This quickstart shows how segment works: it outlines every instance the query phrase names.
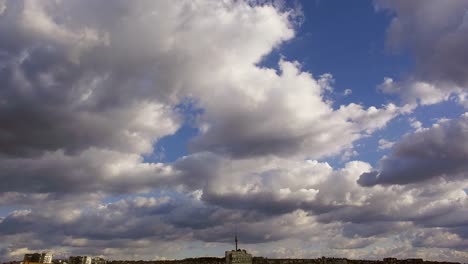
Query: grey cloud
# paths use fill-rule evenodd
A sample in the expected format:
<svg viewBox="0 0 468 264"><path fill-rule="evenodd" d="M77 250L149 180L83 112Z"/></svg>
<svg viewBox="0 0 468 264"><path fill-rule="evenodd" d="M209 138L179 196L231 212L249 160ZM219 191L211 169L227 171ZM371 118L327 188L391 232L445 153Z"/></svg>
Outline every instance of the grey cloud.
<svg viewBox="0 0 468 264"><path fill-rule="evenodd" d="M0 180L5 183L0 186L0 192L47 193L57 194L61 196L72 194L93 193L129 193L153 189L157 187L162 188L179 184L177 174L170 166L159 163L142 163L142 157L138 155L95 149L89 149L76 156L66 154L62 151L44 153L40 158L5 158L0 160Z"/></svg>
<svg viewBox="0 0 468 264"><path fill-rule="evenodd" d="M420 230L411 235L413 236L412 241L412 245L416 247L434 247L451 248L459 250L466 250L468 247L468 240L467 240L460 236L448 229L440 228L436 229L432 229Z"/></svg>
<svg viewBox="0 0 468 264"><path fill-rule="evenodd" d="M349 162L343 169L333 170L328 164L308 161L296 161L277 158L231 160L208 154L185 157L185 163L192 158L198 162L192 162L192 166L201 166L201 169L185 171L176 165L174 167L181 171L182 178L188 178L191 171L203 171L207 181L198 185L199 199L208 204L232 210L247 211L254 211L273 218L301 210L312 216L320 225L338 222L349 223L343 231L351 237L358 235L365 237L388 234L392 230L402 231L407 227L404 223L417 225L423 227L454 227L462 225L465 218L464 207L467 201L466 195L462 189L467 184L463 181L449 183L442 179L427 185L422 183L408 186L398 186L367 188L359 185L357 181L364 172L371 168L368 164L361 162ZM207 170L203 168L208 167L212 170ZM428 142L424 138L420 141Z"/></svg>
<svg viewBox="0 0 468 264"><path fill-rule="evenodd" d="M371 200L377 204L369 206L359 206L345 205L339 206L327 205L322 208L316 211L317 215L317 221L324 223L328 223L336 221L341 221L355 223L359 223L364 222L368 223L376 221L395 221L399 217L390 215L389 214L378 209L378 204L383 203L379 198Z"/></svg>
<svg viewBox="0 0 468 264"><path fill-rule="evenodd" d="M174 169L178 171L181 182L185 182L185 186L194 189L200 189L201 193L200 199L210 204L232 209L251 210L257 210L263 213L276 215L291 212L297 209L306 207L317 193L310 185L315 181L313 173L309 175L310 179L304 178L304 182L310 181L310 184L301 184L300 180L296 181L293 179L302 177L297 171L293 174L288 174L289 167L281 168L277 164L287 165L288 161L271 157L255 159L232 160L228 158L211 153L198 153L181 159L174 163ZM310 164L299 161L291 161L291 165L304 166L296 169L305 173L309 169L310 173L317 172L321 178L330 169L328 165L322 164ZM263 168L258 168L259 164ZM198 181L190 183L196 179Z"/></svg>
<svg viewBox="0 0 468 264"><path fill-rule="evenodd" d="M86 243L89 239L95 245L103 247L119 240L126 239L145 239L163 241L174 241L186 239L194 239L209 242L229 242L235 229L239 228L239 234L245 243L254 243L278 240L288 237L293 232L297 232L287 227L279 228L281 222L292 222L297 220L298 215L285 216L280 219L272 219L254 212L244 211L235 211L203 204L199 201L183 198L170 198L166 197L156 198L134 197L107 204L98 203L83 205L72 210L70 206L78 206L78 201L63 207L60 203L49 203L47 208L36 207L26 210L16 210L0 220L0 235L5 236L30 233L40 237L46 235L50 237L43 246L57 246L71 243L71 246L80 247L80 239ZM75 245L71 242L66 242L69 237L76 239Z"/></svg>
<svg viewBox="0 0 468 264"><path fill-rule="evenodd" d="M203 195L197 191L190 195L190 199L134 197L107 204L103 204L91 199L84 207L76 197L67 204L63 204L63 200L57 200L55 204L49 200L45 209L42 204L32 205L30 210L13 212L0 222L0 231L5 237L12 231L21 234L34 230L34 235L41 236L46 234L52 238L46 244L41 244L43 248L68 245L73 252L82 252L92 245L96 245L93 253L111 247L117 248L125 246L125 240L145 241L142 247L151 246L153 242L197 240L207 242L227 243L236 227L244 243L269 243L291 238L307 241L314 237L335 237L348 243L334 243L334 248L356 250L369 244L376 238L385 240L410 228L433 226L450 226L454 219L460 220L457 227L461 235L464 215L452 214L465 204L453 205L455 201L467 200L452 192L460 185L448 185L421 186L413 190L404 188L373 190L356 185L356 179L365 168L364 164L351 162L344 170L332 176L328 175L320 176L325 166L317 170L314 174L320 178L314 180L321 185L317 189L326 192L320 201L329 213L296 209L287 213L272 214L262 208L252 200L239 201L252 204L249 209L225 208L224 203L219 206L203 199ZM304 182L285 181L280 178L274 181L285 186L304 185ZM283 204L281 200L272 200L271 205L276 206ZM431 223L424 222L429 219L440 219ZM323 216L327 214L330 218L324 222ZM255 195L246 195L255 200ZM388 203L389 198L395 202ZM407 224L399 224L400 220Z"/></svg>
<svg viewBox="0 0 468 264"><path fill-rule="evenodd" d="M99 60L93 53L98 47L108 52L112 48L102 43L86 43L75 53L76 45L86 41L93 36L93 28L87 24L68 25L58 24L55 20L66 4L58 5L51 2L17 1L8 1L5 13L0 17L3 25L0 29L0 36L13 44L1 46L4 57L0 69L0 78L3 86L0 94L3 99L0 105L0 120L3 125L0 131L0 145L3 153L10 155L40 155L42 151L54 151L60 149L68 151L81 151L92 146L134 152L150 152L153 141L165 135L174 133L180 122L176 114L171 112L171 106L150 95L151 79L147 83L137 80L145 77L141 71L147 71L144 64L133 68L134 72L124 71L116 64L110 63L103 59ZM70 52L79 59L79 63L70 58ZM141 115L148 115L148 120L142 120ZM86 31L90 27L86 34L79 30ZM133 91L129 92L130 86Z"/></svg>
<svg viewBox="0 0 468 264"><path fill-rule="evenodd" d="M28 205L37 204L42 202L46 202L49 198L49 194L39 193L28 193L14 192L11 191L7 192L3 192L0 196L0 206L23 205Z"/></svg>
<svg viewBox="0 0 468 264"><path fill-rule="evenodd" d="M293 237L306 240L313 236L343 236L348 243L337 243L334 247L358 250L377 237L384 239L406 230L407 226L456 228L461 235L464 226L462 210L466 202L466 194L461 195L460 184L445 184L423 185L413 188L398 186L384 189L366 188L359 186L356 181L363 171L369 170L370 166L362 162L350 162L342 169L334 170L328 164L310 161L297 161L275 158L231 160L212 153L199 153L181 159L173 164L174 177L154 179L145 177L139 166L126 168L134 173L126 175L137 179L143 176L142 185L176 181L172 184L188 183L185 190L195 190L188 199L177 201L139 197L126 199L108 204L96 202L106 196L94 197L84 207L76 193L68 198L69 202L63 198L49 194L42 203L29 203L29 209L13 213L1 220L0 231L5 237L14 232L20 234L32 231L38 236L46 234L54 238L41 246L57 247L64 243L64 237L74 237L66 242L74 252L81 252L92 244L102 248L125 245L125 241L113 244L113 240L138 240L159 241L176 241L183 239L222 243L229 242L229 238L236 226L245 243L269 243ZM300 196L302 187L320 191L312 196ZM118 178L101 184L110 185L102 190L120 189L115 184ZM109 164L130 163L127 159L120 160L113 158L116 162ZM269 204L272 208L267 208L267 200L258 200L261 196L270 197ZM83 190L93 190L93 185L82 185ZM142 188L130 182L122 181L128 186ZM209 199L213 195L222 200ZM408 225L397 224L406 221ZM124 170L116 172L128 174ZM155 175L151 169L149 175ZM191 172L196 172L191 179Z"/></svg>
<svg viewBox="0 0 468 264"><path fill-rule="evenodd" d="M151 198L139 198L124 200L98 208L89 206L87 210L82 210L87 207L71 209L58 206L49 205L49 208L41 210L21 210L12 212L0 222L0 233L5 234L25 233L32 232L38 234L49 234L53 235L61 233L67 236L83 237L91 239L107 240L113 238L138 238L159 235L162 240L165 236L170 237L170 226L160 221L158 223L158 217L154 217L161 213L165 206L170 206L170 200L164 197L159 199ZM131 214L134 221L127 221ZM78 205L75 201L74 206Z"/></svg>
<svg viewBox="0 0 468 264"><path fill-rule="evenodd" d="M299 208L305 208L309 207L307 201L296 200L292 199L280 199L274 194L270 192L264 192L266 193L251 194L247 196L239 194L230 194L218 195L215 193L208 193L203 195L203 198L206 202L216 204L228 208L247 210L258 210L267 214L278 215L291 212Z"/></svg>
<svg viewBox="0 0 468 264"><path fill-rule="evenodd" d="M373 238L380 236L388 235L390 233L396 234L401 232L412 227L412 225L407 223L401 223L394 221L396 222L374 222L362 224L358 223L348 223L343 226L343 236L350 238L356 237Z"/></svg>
<svg viewBox="0 0 468 264"><path fill-rule="evenodd" d="M380 170L362 174L357 182L364 186L372 186L378 184L388 185L389 184L398 184L402 185L406 184L415 183L439 177L446 179L448 181L466 178L466 174L468 161L468 117L464 115L458 119L442 123L430 128L407 136L394 145L393 151L390 155L381 160L380 165Z"/></svg>
<svg viewBox="0 0 468 264"><path fill-rule="evenodd" d="M434 215L430 217L422 219L419 219L418 223L421 225L431 227L438 227L457 228L464 227L468 218L468 212L464 203L458 202L454 202L453 208L445 208L440 214Z"/></svg>
<svg viewBox="0 0 468 264"><path fill-rule="evenodd" d="M378 9L390 10L395 16L389 26L387 44L393 48L409 48L414 55L416 66L416 70L415 74L418 79L434 83L448 83L455 86L467 88L468 82L468 53L466 47L468 44L468 3L463 0L456 0L447 2L434 0L426 1L422 0L414 1L397 1L377 0L375 2Z"/></svg>
<svg viewBox="0 0 468 264"><path fill-rule="evenodd" d="M333 239L329 240L328 245L329 243L330 248L337 249L357 249L364 248L376 242L376 238L362 238L346 239L345 237L341 237L338 239Z"/></svg>

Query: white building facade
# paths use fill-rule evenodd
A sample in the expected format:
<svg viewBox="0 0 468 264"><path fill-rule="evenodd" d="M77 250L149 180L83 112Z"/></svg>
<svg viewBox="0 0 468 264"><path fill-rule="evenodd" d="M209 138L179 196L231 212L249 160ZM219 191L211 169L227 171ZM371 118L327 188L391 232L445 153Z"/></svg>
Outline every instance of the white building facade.
<svg viewBox="0 0 468 264"><path fill-rule="evenodd" d="M227 251L225 252L226 264L252 264L252 255L250 254L245 250L238 249L238 250Z"/></svg>

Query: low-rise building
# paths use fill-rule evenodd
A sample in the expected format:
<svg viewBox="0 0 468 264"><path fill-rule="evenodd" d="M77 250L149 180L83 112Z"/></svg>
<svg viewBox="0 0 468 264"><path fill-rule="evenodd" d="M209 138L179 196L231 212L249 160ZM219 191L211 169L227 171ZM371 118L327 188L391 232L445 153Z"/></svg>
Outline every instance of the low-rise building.
<svg viewBox="0 0 468 264"><path fill-rule="evenodd" d="M225 252L225 258L226 264L252 264L252 255L248 253L247 252L246 250L238 249L238 245L237 234L235 237L235 250Z"/></svg>
<svg viewBox="0 0 468 264"><path fill-rule="evenodd" d="M53 254L49 252L43 252L41 253L32 253L26 254L24 255L23 264L31 264L38 263L51 264L53 259Z"/></svg>
<svg viewBox="0 0 468 264"><path fill-rule="evenodd" d="M106 260L104 258L100 257L92 257L91 262L91 264L106 264Z"/></svg>
<svg viewBox="0 0 468 264"><path fill-rule="evenodd" d="M68 259L53 259L52 263L55 264L68 264Z"/></svg>
<svg viewBox="0 0 468 264"><path fill-rule="evenodd" d="M24 256L23 263L40 263L41 255L40 253L31 253L29 254L25 254Z"/></svg>
<svg viewBox="0 0 468 264"><path fill-rule="evenodd" d="M323 256L321 259L321 264L347 264L347 262L348 262L346 258L328 258Z"/></svg>
<svg viewBox="0 0 468 264"><path fill-rule="evenodd" d="M53 254L49 252L43 252L41 255L40 263L44 263L48 264L52 263L53 258Z"/></svg>
<svg viewBox="0 0 468 264"><path fill-rule="evenodd" d="M92 264L92 257L90 256L70 256L69 259L68 264Z"/></svg>
<svg viewBox="0 0 468 264"><path fill-rule="evenodd" d="M248 253L247 252L246 250L238 249L239 250L226 251L225 253L226 260L226 264L252 264L252 255Z"/></svg>

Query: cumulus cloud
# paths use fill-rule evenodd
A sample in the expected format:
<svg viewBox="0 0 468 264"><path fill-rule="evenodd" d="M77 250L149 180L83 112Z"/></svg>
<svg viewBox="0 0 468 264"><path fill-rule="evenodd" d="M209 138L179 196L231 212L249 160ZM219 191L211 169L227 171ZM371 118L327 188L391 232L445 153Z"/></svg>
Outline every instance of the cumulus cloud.
<svg viewBox="0 0 468 264"><path fill-rule="evenodd" d="M231 236L236 228L244 244L249 243L248 248L255 249L258 242L271 248L276 243L288 248L290 238L301 240L312 245L319 243L320 238L325 236L335 238L327 242L327 247L334 249L331 254L348 256L352 254L362 257L370 257L368 248L379 242L390 243L395 235L419 231L420 236L434 228L443 227L449 235L458 237L456 246L466 244L461 227L465 227L464 217L468 200L465 193L460 189L460 183L425 185L409 188L404 187L386 188L376 187L369 189L358 185L356 181L363 172L371 169L367 163L352 161L343 168L335 170L325 163L310 161L298 161L288 164L288 160L273 159L260 161L242 160L239 165L230 160L221 160L214 166L218 175L205 183L204 187L186 195L172 193L129 197L112 202L105 203L92 199L76 201L76 196L47 202L47 207L42 203L28 205L28 209L15 210L0 220L0 235L7 239L15 235L23 237L21 241L12 240L18 249L24 247L32 250L58 248L66 255L70 252L78 252L120 256L119 248L128 246L130 256L150 257L152 253L143 249L155 247L164 255L169 256L176 254L162 245L177 244L179 249L188 247L187 241L200 241L222 246ZM300 196L304 188L318 190L311 196ZM421 245L413 235L403 239L413 245ZM261 197L270 197L269 208ZM298 256L314 256L302 251ZM206 162L199 162L199 166L209 167ZM46 241L39 238L46 235L50 238ZM5 254L16 253L7 248ZM240 167L243 171L233 170Z"/></svg>
<svg viewBox="0 0 468 264"><path fill-rule="evenodd" d="M446 88L441 90L442 86L426 82L420 81L411 80L407 80L403 82L396 82L391 78L385 76L383 83L378 86L378 89L385 93L390 94L399 94L404 102L413 106L420 105L429 105L436 104L448 100L453 93L458 93L462 90L456 87L454 88Z"/></svg>
<svg viewBox="0 0 468 264"><path fill-rule="evenodd" d="M236 69L236 86L231 90L219 90L210 97L202 97L201 104L207 111L201 118L202 133L191 142L191 149L195 151L209 151L232 155L236 157L254 156L272 154L282 156L305 155L312 158L318 158L335 154L351 146L353 142L366 134L384 127L388 122L401 112L400 108L391 103L381 108L372 107L366 108L356 104L343 105L335 111L323 96L329 85L324 85L323 77L317 81L310 73L300 71L298 64L280 60L281 75L277 75L274 70L268 69L250 68ZM221 98L231 98L228 103Z"/></svg>
<svg viewBox="0 0 468 264"><path fill-rule="evenodd" d="M385 139L379 139L378 144L379 144L378 149L383 150L391 148L395 143L396 142L389 141Z"/></svg>
<svg viewBox="0 0 468 264"><path fill-rule="evenodd" d="M335 255L370 256L369 246L382 240L387 243L395 233L388 230L406 231L411 226L426 228L443 226L463 240L463 224L443 217L442 213L459 216L459 206L467 205L458 185L421 186L417 189L401 186L365 188L357 183L360 176L373 170L369 163L351 160L338 169L319 159L341 154L345 160L355 156L354 143L385 127L392 119L413 109L411 100L401 107L391 103L380 106L366 106L354 103L335 107L331 101L334 79L330 73L317 76L302 70L300 63L281 59L278 63L279 71L257 66L264 56L294 37L297 12L278 4L237 1L140 1L106 3L95 1L0 1L0 99L0 202L9 212L0 216L0 256L11 259L31 250L54 250L60 255L87 254L150 259L176 255L197 243L214 243L221 253L236 226L241 237L259 252L266 252L259 244L275 246L275 254L308 254L306 250L289 251L284 248L292 237L313 246L321 236L336 237L329 245ZM171 163L150 162L146 158L162 137L173 135L186 121L180 106L188 101L194 109L193 125L199 132L190 142L190 153ZM429 138L440 134L442 139L463 137L465 123L448 121L421 133ZM454 130L445 137L445 130Z"/></svg>
<svg viewBox="0 0 468 264"><path fill-rule="evenodd" d="M130 198L107 204L95 204L85 203L71 210L70 205L64 206L58 203L53 203L39 210L18 210L11 213L0 221L0 233L15 245L16 249L5 247L5 255L20 257L19 249L24 248L26 252L41 249L49 250L53 248L56 255L66 257L71 254L84 254L124 256L118 249L123 249L129 254L130 258L137 256L146 250L137 249L141 247L150 247L162 251L171 252L170 247L166 249L165 245L171 245L176 248L180 248L184 245L176 246L178 242L172 241L171 235L182 234L183 230L178 231L172 226L164 223L157 217L171 209L171 199L165 196L158 198L150 198L140 197ZM146 251L147 256L151 256L151 252ZM16 241L16 237L20 237L20 241ZM42 239L45 235L47 240Z"/></svg>
<svg viewBox="0 0 468 264"><path fill-rule="evenodd" d="M147 240L149 245L159 242L177 241L183 246L186 239L207 241L213 243L230 241L232 234L237 225L239 229L239 235L244 243L252 243L273 241L285 238L295 234L299 236L305 230L312 232L318 232L317 226L312 231L313 219L304 212L297 211L274 218L266 217L254 212L233 210L210 206L197 201L186 198L170 198L166 196L158 198L137 196L110 203L85 204L81 207L71 211L66 207L57 203L41 210L15 210L0 220L0 235L5 236L16 234L32 234L32 237L38 238L47 234L50 239L41 242L37 245L32 245L25 242L16 246L34 246L38 247L65 246L87 249L97 245L97 250L103 250L107 247L121 247L123 241L133 240L138 241ZM53 216L52 220L48 219Z"/></svg>
<svg viewBox="0 0 468 264"><path fill-rule="evenodd" d="M414 118L410 118L409 120L411 128L412 127L417 132L422 131L420 130L424 129L422 123L416 119Z"/></svg>
<svg viewBox="0 0 468 264"><path fill-rule="evenodd" d="M269 155L320 157L329 156L351 148L354 141L380 128L402 111L392 103L380 108L349 104L334 110L323 94L332 89L333 79L332 74L325 74L316 79L310 73L302 72L297 62L279 61L281 72L255 66L258 61L275 47L295 35L290 19L294 11L280 10L269 4L257 5L241 2L226 2L206 1L171 4L164 2L117 3L110 5L92 2L8 1L1 18L0 36L8 41L1 43L2 64L0 75L4 88L0 93L0 121L4 124L0 129L1 177L9 181L3 190L13 192L66 192L86 189L114 193L122 192L126 183L135 182L129 185L129 192L145 190L166 185L159 181L159 170L171 170L169 166L147 163L139 156L153 152L153 146L160 138L175 133L184 121L176 106L191 98L195 107L203 110L195 124L201 131L192 141L192 152L211 151L237 157ZM32 179L36 184L21 186L20 182ZM21 175L13 180L11 175Z"/></svg>
<svg viewBox="0 0 468 264"><path fill-rule="evenodd" d="M420 104L433 104L447 99L451 93L462 94L468 85L468 66L467 62L468 54L465 48L468 44L468 2L461 0L444 3L436 0L426 1L398 1L376 0L375 5L378 11L385 10L394 15L387 32L387 45L392 49L409 49L415 58L415 70L407 80L396 83L387 78L381 86L384 92L401 94L404 101L413 101L420 100Z"/></svg>
<svg viewBox="0 0 468 264"><path fill-rule="evenodd" d="M176 107L188 97L206 97L217 85L231 91L230 81L222 82L215 77L225 78L232 67L251 66L279 43L294 36L286 12L281 12L270 5L252 5L243 2L219 3L215 1L176 3L143 1L138 3L116 3L109 5L95 2L17 1L6 1L0 18L1 54L0 79L4 85L0 93L0 121L4 124L0 129L1 178L9 182L2 191L43 192L96 191L113 192L113 182L125 189L125 182L139 182L137 189L130 188L129 192L157 186L158 171L164 165L145 163L140 155L152 153L154 144L162 137L175 133L183 120ZM139 180L134 176L137 171L144 172L146 180ZM30 180L35 183L21 187L20 182ZM236 35L236 41L227 40Z"/></svg>
<svg viewBox="0 0 468 264"><path fill-rule="evenodd" d="M413 244L418 247L429 247L440 246L446 248L457 248L464 249L468 248L467 241L460 237L459 235L449 232L445 229L431 229L424 232L420 231L412 234L414 237Z"/></svg>
<svg viewBox="0 0 468 264"><path fill-rule="evenodd" d="M294 35L286 13L280 13L270 5L253 7L245 3L217 3L213 1L175 4L143 2L130 4L118 3L108 7L98 3L68 3L27 1L23 2L9 1L2 17L1 38L9 40L1 46L5 57L0 79L7 85L2 91L2 98L9 98L1 102L2 122L9 125L2 127L2 150L8 154L24 155L46 150L51 151L62 149L69 151L80 150L93 146L140 153L151 151L152 144L160 137L174 133L181 123L176 114L170 110L184 98L192 96L204 98L216 87L221 87L221 91L236 92L231 69L251 66L278 44ZM151 10L167 10L164 14L153 14ZM60 14L68 14L68 19L61 19ZM27 125L21 120L36 120ZM227 40L235 34L235 41Z"/></svg>
<svg viewBox="0 0 468 264"><path fill-rule="evenodd" d="M365 173L360 177L358 182L364 186L372 186L378 184L407 184L414 183L440 177L448 181L466 178L466 174L468 161L468 147L466 143L468 140L468 119L465 114L458 119L435 124L432 128L425 129L407 136L393 146L393 151L389 156L382 159L380 163L380 170Z"/></svg>
<svg viewBox="0 0 468 264"><path fill-rule="evenodd" d="M409 48L414 55L416 64L417 75L426 81L430 82L439 81L451 83L455 86L464 87L468 86L468 69L467 58L468 54L465 48L468 42L468 15L467 17L468 2L461 0L444 3L435 0L427 1L395 1L377 0L375 2L378 9L389 10L396 15L392 20L388 30L388 45L397 48Z"/></svg>
<svg viewBox="0 0 468 264"><path fill-rule="evenodd" d="M207 161L195 163L203 169L192 168L183 173L190 174L191 171L203 171L207 180L197 191L197 199L211 205L244 211L252 211L273 217L299 210L309 213L317 221L321 223L331 223L339 221L363 225L354 225L353 231L363 233L371 222L375 227L372 234L384 234L390 230L401 230L412 226L404 222L412 221L423 226L444 226L457 225L454 219L461 219L449 215L453 213L461 213L460 208L468 201L465 193L462 189L466 182L454 182L450 184L417 185L408 187L398 186L387 188L380 186L369 189L358 184L361 175L372 170L371 166L365 162L353 161L346 163L342 169L334 169L328 164L315 161L309 161L273 158L232 160L211 156L209 160L206 156L196 158ZM394 221L394 227L388 221ZM195 157L187 157L188 161ZM387 202L392 199L392 203Z"/></svg>
<svg viewBox="0 0 468 264"><path fill-rule="evenodd" d="M162 188L170 184L177 184L177 174L170 166L159 163L143 163L141 156L134 154L126 154L98 149L89 149L76 156L67 155L62 151L44 153L40 158L5 158L0 161L0 179L6 183L0 188L0 192L49 193L64 194L89 192L120 193L129 193L150 190L156 187Z"/></svg>

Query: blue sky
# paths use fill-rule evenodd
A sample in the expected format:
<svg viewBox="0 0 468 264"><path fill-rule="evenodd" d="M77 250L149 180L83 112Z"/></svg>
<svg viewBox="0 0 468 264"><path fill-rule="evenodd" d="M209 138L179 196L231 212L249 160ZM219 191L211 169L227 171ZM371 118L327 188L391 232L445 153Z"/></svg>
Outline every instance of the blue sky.
<svg viewBox="0 0 468 264"><path fill-rule="evenodd" d="M324 256L371 259L390 257L466 262L468 244L468 166L468 51L468 4L467 0L375 1L133 1L125 2L0 0L0 160L0 261L18 260L27 252L53 251L57 258L72 255L97 255L112 259L169 259L202 256L221 256L232 247L232 236L236 229L242 246L256 256L311 258Z"/></svg>

